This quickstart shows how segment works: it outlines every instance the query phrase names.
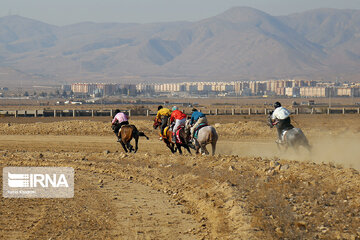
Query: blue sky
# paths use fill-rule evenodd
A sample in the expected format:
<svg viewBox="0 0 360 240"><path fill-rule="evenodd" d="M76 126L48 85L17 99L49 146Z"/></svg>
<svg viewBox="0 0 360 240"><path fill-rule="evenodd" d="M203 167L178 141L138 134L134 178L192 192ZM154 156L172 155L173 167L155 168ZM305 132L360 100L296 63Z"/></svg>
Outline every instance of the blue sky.
<svg viewBox="0 0 360 240"><path fill-rule="evenodd" d="M60 26L87 21L98 22L132 22L141 23L158 22L179 21L183 20L188 21L196 21L219 14L232 7L237 6L245 6L255 8L276 16L299 12L319 8L360 9L360 0L175 0L74 0L1 0L0 16L5 16L14 14L42 21L51 24Z"/></svg>

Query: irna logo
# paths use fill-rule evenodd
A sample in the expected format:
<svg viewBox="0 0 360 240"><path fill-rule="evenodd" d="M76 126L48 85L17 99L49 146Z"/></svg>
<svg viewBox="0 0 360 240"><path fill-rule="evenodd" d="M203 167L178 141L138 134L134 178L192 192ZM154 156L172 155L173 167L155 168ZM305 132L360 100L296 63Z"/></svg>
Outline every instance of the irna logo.
<svg viewBox="0 0 360 240"><path fill-rule="evenodd" d="M74 195L74 169L70 167L5 167L3 170L3 197L10 198L72 198Z"/></svg>
<svg viewBox="0 0 360 240"><path fill-rule="evenodd" d="M69 187L69 185L64 174L51 174L53 175L45 174L13 174L9 172L8 173L8 185L9 187L18 188L27 188L40 187L38 186L45 187Z"/></svg>

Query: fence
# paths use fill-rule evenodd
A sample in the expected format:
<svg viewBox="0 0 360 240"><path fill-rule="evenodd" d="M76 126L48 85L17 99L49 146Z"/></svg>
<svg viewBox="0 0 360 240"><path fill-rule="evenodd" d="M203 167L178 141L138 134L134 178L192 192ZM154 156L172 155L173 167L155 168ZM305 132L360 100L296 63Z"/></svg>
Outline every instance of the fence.
<svg viewBox="0 0 360 240"><path fill-rule="evenodd" d="M5 116L16 117L86 117L109 116L113 116L114 111L113 109L103 110L79 110L73 109L71 110L0 110L0 116L5 117ZM201 111L209 115L266 115L274 109L260 108L233 108L231 109L202 109ZM292 110L293 114L355 114L360 114L360 108L334 108L315 107L311 108L296 108ZM149 116L156 115L157 112L145 109L141 111L129 110L122 110L130 116ZM190 111L183 110L186 113L190 113Z"/></svg>

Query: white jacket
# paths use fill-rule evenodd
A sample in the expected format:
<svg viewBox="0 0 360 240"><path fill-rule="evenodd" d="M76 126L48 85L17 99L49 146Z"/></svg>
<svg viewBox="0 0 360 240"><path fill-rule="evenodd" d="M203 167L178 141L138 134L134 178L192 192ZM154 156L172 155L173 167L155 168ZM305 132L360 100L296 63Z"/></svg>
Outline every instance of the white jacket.
<svg viewBox="0 0 360 240"><path fill-rule="evenodd" d="M273 120L276 119L282 120L285 119L290 116L291 112L285 108L283 107L279 107L275 109L271 117Z"/></svg>

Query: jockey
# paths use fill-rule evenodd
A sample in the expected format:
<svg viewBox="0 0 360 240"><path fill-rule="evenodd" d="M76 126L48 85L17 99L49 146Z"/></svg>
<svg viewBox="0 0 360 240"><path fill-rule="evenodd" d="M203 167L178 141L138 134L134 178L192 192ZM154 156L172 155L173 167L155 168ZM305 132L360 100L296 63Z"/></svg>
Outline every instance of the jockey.
<svg viewBox="0 0 360 240"><path fill-rule="evenodd" d="M159 107L158 105L158 111L156 117L157 119L161 119L161 123L160 134L161 135L159 140L162 140L163 138L163 132L168 123L168 120L171 114L171 113L170 109L166 108L164 108L160 105Z"/></svg>
<svg viewBox="0 0 360 240"><path fill-rule="evenodd" d="M121 138L119 131L123 125L127 125L129 124L128 119L129 118L126 114L122 112L118 109L115 110L115 115L112 121L112 127L116 136L117 136L119 141Z"/></svg>
<svg viewBox="0 0 360 240"><path fill-rule="evenodd" d="M190 122L190 125L194 124L190 129L192 141L194 137L194 132L197 127L202 123L206 123L207 125L207 120L206 115L198 111L197 109L193 108L192 110L192 114Z"/></svg>
<svg viewBox="0 0 360 240"><path fill-rule="evenodd" d="M186 120L186 114L177 109L179 108L175 106L172 108L172 112L170 118L170 124L172 124L175 120L175 124L173 128L173 142L176 142L176 132L178 128L180 125L184 125Z"/></svg>
<svg viewBox="0 0 360 240"><path fill-rule="evenodd" d="M273 123L277 128L278 134L278 140L275 142L280 143L282 143L281 135L283 130L286 130L294 128L291 124L290 116L291 112L285 108L281 106L281 103L279 102L275 102L274 107L275 109L271 116Z"/></svg>

